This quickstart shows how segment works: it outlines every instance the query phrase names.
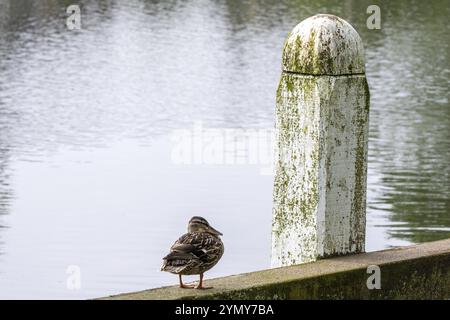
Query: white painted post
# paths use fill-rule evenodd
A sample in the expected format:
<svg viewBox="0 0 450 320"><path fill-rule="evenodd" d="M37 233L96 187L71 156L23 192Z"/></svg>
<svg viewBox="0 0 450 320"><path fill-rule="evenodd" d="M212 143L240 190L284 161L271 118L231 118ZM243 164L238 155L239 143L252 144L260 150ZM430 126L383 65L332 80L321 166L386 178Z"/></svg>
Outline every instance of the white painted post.
<svg viewBox="0 0 450 320"><path fill-rule="evenodd" d="M272 237L272 267L309 262L327 256L363 252L365 243L365 219L369 94L364 65L364 51L361 39L353 27L343 19L332 15L319 14L304 20L293 29L286 40L283 52L282 74L277 94L276 117L276 138L278 157L276 161Z"/></svg>

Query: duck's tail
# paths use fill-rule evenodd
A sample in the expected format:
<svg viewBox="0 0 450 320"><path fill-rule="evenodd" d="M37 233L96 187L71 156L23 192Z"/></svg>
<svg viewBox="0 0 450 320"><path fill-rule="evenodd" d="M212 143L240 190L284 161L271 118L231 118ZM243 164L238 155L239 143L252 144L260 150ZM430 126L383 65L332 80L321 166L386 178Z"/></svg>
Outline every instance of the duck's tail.
<svg viewBox="0 0 450 320"><path fill-rule="evenodd" d="M190 267L190 266L198 261L198 258L193 255L189 253L182 253L173 251L163 258L163 263L161 267L161 271L164 271L177 274L182 273L185 269Z"/></svg>

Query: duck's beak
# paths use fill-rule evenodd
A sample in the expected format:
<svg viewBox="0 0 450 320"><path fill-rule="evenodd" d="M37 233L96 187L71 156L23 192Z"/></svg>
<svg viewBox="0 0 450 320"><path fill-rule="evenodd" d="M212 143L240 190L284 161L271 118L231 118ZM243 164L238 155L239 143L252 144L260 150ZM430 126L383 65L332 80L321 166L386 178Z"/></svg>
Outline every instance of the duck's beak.
<svg viewBox="0 0 450 320"><path fill-rule="evenodd" d="M222 236L223 234L217 230L212 227L213 226L208 226L208 232L212 234Z"/></svg>

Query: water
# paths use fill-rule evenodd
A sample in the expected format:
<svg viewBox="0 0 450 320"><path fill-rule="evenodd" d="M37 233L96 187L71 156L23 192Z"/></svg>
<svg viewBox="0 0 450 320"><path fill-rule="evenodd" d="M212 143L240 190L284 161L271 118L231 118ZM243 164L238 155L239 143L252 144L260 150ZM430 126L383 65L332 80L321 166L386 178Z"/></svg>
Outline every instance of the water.
<svg viewBox="0 0 450 320"><path fill-rule="evenodd" d="M161 261L173 241L184 232L190 215L203 215L224 234L226 249L223 259L207 276L213 277L269 268L272 176L265 174L261 163L207 164L179 164L174 157L174 134L180 130L194 131L200 125L207 129L264 130L273 127L275 93L279 78L281 51L284 38L296 23L315 13L334 13L351 22L361 34L366 47L367 73L371 95L368 188L367 251L450 237L450 181L449 26L447 21L450 9L446 1L411 1L381 2L382 30L368 30L365 24L368 1L349 1L339 5L328 1L273 1L241 3L237 1L80 1L82 12L82 30L68 31L65 25L65 7L62 1L0 0L0 298L88 298L176 283L176 277L158 271ZM74 270L81 272L81 289L72 291L70 285Z"/></svg>

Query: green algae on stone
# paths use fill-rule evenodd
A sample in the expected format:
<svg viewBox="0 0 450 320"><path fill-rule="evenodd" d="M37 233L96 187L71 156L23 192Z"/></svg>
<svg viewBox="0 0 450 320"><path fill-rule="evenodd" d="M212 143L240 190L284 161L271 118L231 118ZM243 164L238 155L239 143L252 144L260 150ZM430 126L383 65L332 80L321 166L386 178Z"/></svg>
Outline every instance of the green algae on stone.
<svg viewBox="0 0 450 320"><path fill-rule="evenodd" d="M349 23L338 17L331 15L319 14L305 20L296 26L289 34L285 43L283 53L283 69L284 71L316 75L331 75L354 74L364 73L365 69L364 62L364 51L361 39L356 31Z"/></svg>
<svg viewBox="0 0 450 320"><path fill-rule="evenodd" d="M342 257L323 259L315 262L287 267L263 270L259 271L206 280L208 286L212 286L211 290L189 290L181 289L177 286L164 287L108 297L102 299L131 299L135 300L148 299L180 299L184 300L193 299L282 299L450 299L450 239L416 245ZM381 290L369 290L366 285L367 277L367 266L377 264L381 270Z"/></svg>
<svg viewBox="0 0 450 320"><path fill-rule="evenodd" d="M283 49L283 70L277 92L276 103L276 140L277 156L275 173L272 233L272 266L281 266L312 261L323 257L364 251L368 112L369 94L364 71L363 47L358 34L348 23L338 17L327 15L317 15L302 22L290 33Z"/></svg>

